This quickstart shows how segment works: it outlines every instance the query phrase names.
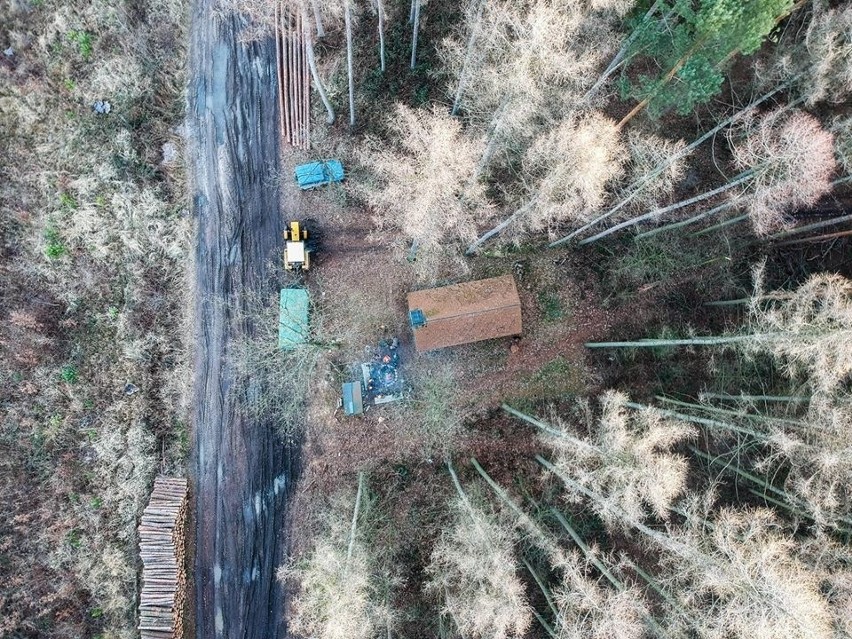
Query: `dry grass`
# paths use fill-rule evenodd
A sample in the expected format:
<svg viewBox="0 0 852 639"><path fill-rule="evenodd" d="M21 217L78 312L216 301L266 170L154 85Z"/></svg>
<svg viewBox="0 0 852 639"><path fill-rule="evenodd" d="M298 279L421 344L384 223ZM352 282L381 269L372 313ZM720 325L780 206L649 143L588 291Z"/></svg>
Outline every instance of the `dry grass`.
<svg viewBox="0 0 852 639"><path fill-rule="evenodd" d="M236 379L247 386L247 394L241 398L241 408L252 420L261 420L272 425L284 441L298 440L303 430L305 409L309 397L314 391L325 354L337 344L337 340L324 330L323 314L314 302L309 307L309 332L305 343L291 349L283 350L278 347L279 307L279 290L266 296L254 293L244 300L243 310L238 312L236 303L229 305L236 325L241 326L242 330L232 343L228 352ZM295 283L293 274L282 274L269 277L285 286Z"/></svg>
<svg viewBox="0 0 852 639"><path fill-rule="evenodd" d="M5 302L0 331L0 370L4 383L0 480L5 537L13 542L0 569L5 591L0 604L0 634L15 636L133 636L136 580L135 524L157 466L179 469L185 452L186 360L183 341L186 257L191 226L174 197L184 186L180 161L164 162L162 144L182 145L172 129L182 110L184 4L154 1L135 14L129 7L101 1L86 4L12 3L0 10L3 40L16 50L0 71L0 118L7 133L0 196L5 244L0 279ZM94 99L109 99L113 112L97 117L89 108Z"/></svg>

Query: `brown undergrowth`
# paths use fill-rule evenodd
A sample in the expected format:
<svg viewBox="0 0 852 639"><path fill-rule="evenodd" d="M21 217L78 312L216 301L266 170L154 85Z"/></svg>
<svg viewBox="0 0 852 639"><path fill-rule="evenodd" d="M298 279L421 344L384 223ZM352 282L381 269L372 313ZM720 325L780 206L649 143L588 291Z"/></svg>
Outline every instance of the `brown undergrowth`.
<svg viewBox="0 0 852 639"><path fill-rule="evenodd" d="M0 298L0 395L3 406L0 436L0 637L134 636L137 583L136 523L156 471L181 472L186 449L185 399L186 372L185 299L190 223L184 208L181 140L175 129L183 113L184 2L70 3L47 1L6 3L0 13L0 43L5 51L0 68L0 124L4 157L0 171ZM96 99L110 102L109 113L98 114L92 109Z"/></svg>

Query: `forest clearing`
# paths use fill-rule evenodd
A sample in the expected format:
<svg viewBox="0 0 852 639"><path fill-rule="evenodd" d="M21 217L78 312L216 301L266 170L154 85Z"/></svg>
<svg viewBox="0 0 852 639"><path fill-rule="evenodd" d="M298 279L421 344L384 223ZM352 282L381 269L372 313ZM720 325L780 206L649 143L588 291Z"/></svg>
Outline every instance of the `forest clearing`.
<svg viewBox="0 0 852 639"><path fill-rule="evenodd" d="M725 638L852 638L852 250L852 6L836 0L431 0L216 0L136 2L17 0L0 8L0 142L2 146L0 308L0 637L132 637L151 614L179 618L184 637ZM186 546L187 591L172 562L144 588L142 561L161 566L163 553L150 538L160 501L143 514L157 476L187 479ZM346 416L340 394L380 343L394 343L404 386L401 399ZM470 291L496 280L510 293L484 293L482 330L416 342L412 310L436 325L464 303L432 304L439 291ZM308 331L300 343L279 349L280 289L304 288L310 301ZM305 270L285 268L283 232L297 220L317 243ZM308 162L332 159L345 166L345 178L302 191L293 171ZM166 590L185 608L153 612Z"/></svg>

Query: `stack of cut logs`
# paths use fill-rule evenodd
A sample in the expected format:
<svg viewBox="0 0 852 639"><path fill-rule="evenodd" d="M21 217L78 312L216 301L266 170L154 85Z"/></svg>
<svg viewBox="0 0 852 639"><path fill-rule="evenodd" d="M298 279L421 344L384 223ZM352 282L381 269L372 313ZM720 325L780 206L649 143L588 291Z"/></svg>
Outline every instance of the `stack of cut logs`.
<svg viewBox="0 0 852 639"><path fill-rule="evenodd" d="M276 39L281 128L286 141L297 148L308 149L310 144L309 116L310 102L310 90L309 71L301 12L283 8L279 5L276 15Z"/></svg>
<svg viewBox="0 0 852 639"><path fill-rule="evenodd" d="M148 506L143 513L139 529L140 553L143 565L139 628L142 639L182 639L184 606L186 597L185 543L187 508L187 482L185 478L157 476Z"/></svg>

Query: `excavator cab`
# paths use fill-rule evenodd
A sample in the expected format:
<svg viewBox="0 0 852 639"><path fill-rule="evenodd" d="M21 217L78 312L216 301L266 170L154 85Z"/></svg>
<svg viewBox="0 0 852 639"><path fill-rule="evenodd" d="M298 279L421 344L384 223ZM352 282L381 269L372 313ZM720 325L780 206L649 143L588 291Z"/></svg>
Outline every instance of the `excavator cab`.
<svg viewBox="0 0 852 639"><path fill-rule="evenodd" d="M284 265L286 270L307 270L310 266L310 254L313 248L309 246L308 237L308 230L302 227L298 221L291 221L288 228L284 232L285 247L284 250Z"/></svg>

